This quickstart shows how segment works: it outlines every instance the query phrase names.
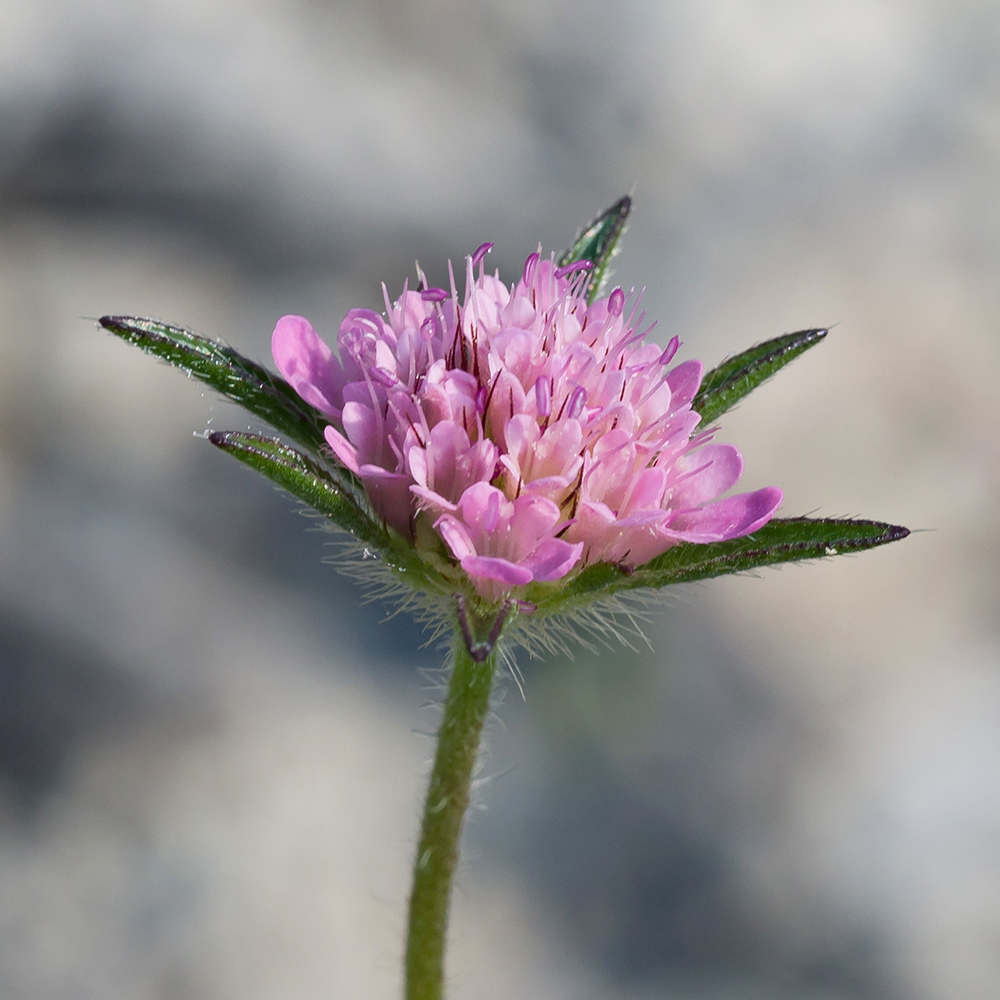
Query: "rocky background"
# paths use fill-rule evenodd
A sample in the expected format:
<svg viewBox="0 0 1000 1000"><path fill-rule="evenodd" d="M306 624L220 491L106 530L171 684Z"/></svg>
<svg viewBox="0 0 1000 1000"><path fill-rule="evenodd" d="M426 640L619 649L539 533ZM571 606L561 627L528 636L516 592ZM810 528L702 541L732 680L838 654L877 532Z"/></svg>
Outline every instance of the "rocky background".
<svg viewBox="0 0 1000 1000"><path fill-rule="evenodd" d="M860 556L680 589L652 612L647 647L523 663L526 701L510 683L497 713L457 891L450 995L457 1000L983 1000L1000 982L1000 516L1000 198L1000 9L984 0L805 4L776 0L565 2L561 0L199 0L0 0L0 929L0 995L11 1000L296 1000L397 997L406 883L434 720L427 676L443 658L404 617L390 620L322 559L337 553L287 499L196 436L208 427L244 427L244 416L93 326L106 311L156 315L225 339L262 360L277 316L300 311L330 334L351 305L380 305L380 280L397 292L418 257L433 279L486 238L498 244L491 259L509 279L536 244L561 250L579 226L634 185L635 218L616 268L622 283L643 287L658 334L711 364L761 338L836 323L830 338L723 420L746 460L745 488L782 485L786 514L865 515L924 529L899 545Z"/></svg>

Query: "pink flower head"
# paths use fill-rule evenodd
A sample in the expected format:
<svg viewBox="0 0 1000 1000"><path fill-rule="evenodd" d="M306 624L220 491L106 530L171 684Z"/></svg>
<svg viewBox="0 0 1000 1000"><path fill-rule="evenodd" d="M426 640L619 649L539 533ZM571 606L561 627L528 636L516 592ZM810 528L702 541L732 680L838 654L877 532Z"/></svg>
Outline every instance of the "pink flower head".
<svg viewBox="0 0 1000 1000"><path fill-rule="evenodd" d="M352 309L339 328L339 360L303 317L283 316L275 328L271 347L280 372L302 397L331 419L325 436L336 457L362 479L374 510L401 535L413 541L417 521L424 518L483 598L499 600L529 583L557 580L581 566L601 560L639 566L679 542L716 542L749 534L770 520L782 499L781 490L768 488L720 499L740 478L743 460L734 446L711 443L714 431L696 431L701 417L690 408L703 378L700 361L669 366L680 344L675 336L666 349L645 340L653 325L642 329L644 315L620 288L589 305L584 296L587 262L559 268L536 252L528 257L520 280L510 288L483 270L484 247L466 259L466 292L461 304L455 288L408 290L393 304L384 289L385 315Z"/></svg>

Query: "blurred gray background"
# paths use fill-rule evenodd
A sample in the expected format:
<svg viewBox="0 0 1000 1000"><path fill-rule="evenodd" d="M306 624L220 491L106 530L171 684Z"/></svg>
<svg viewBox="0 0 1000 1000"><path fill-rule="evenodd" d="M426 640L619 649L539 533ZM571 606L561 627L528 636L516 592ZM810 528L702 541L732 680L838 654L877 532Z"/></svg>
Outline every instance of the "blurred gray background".
<svg viewBox="0 0 1000 1000"><path fill-rule="evenodd" d="M210 427L245 427L245 417L92 325L106 311L155 315L224 339L264 361L276 317L298 311L331 337L348 307L379 304L381 279L396 293L418 257L433 279L485 239L508 280L537 244L561 250L580 226L634 185L636 211L616 270L623 284L642 286L661 341L676 333L706 363L785 331L837 323L830 338L723 420L724 434L746 457L745 487L783 486L786 514L867 515L927 530L872 554L681 589L652 614L648 649L524 662L526 702L510 684L492 732L459 880L449 982L455 1000L754 1000L983 1000L1000 983L1000 446L1000 7L985 0L793 2L273 0L0 0L0 995L11 1000L296 1000L397 997L407 877L434 720L420 671L442 663L406 618L389 620L321 559L332 551L287 499L194 435Z"/></svg>

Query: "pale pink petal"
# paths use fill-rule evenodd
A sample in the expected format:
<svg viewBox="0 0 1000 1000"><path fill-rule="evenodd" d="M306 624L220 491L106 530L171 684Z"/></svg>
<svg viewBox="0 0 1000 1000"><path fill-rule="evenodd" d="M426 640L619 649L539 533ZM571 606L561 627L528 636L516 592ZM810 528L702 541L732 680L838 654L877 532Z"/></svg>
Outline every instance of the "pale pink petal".
<svg viewBox="0 0 1000 1000"><path fill-rule="evenodd" d="M464 429L451 421L442 421L433 428L424 454L426 463L426 479L422 482L442 495L457 498L461 490L456 493L455 486L459 456L468 451L470 447L468 437Z"/></svg>
<svg viewBox="0 0 1000 1000"><path fill-rule="evenodd" d="M375 365L395 375L397 369L396 354L389 344L380 339L376 344L375 361Z"/></svg>
<svg viewBox="0 0 1000 1000"><path fill-rule="evenodd" d="M698 510L679 514L665 531L665 535L684 541L704 543L722 541L750 534L768 522L776 511L783 498L782 491L772 486L750 493L741 494L711 503Z"/></svg>
<svg viewBox="0 0 1000 1000"><path fill-rule="evenodd" d="M563 469L579 460L582 441L582 427L577 419L564 419L548 429L543 437L543 444L549 454L551 463L558 469Z"/></svg>
<svg viewBox="0 0 1000 1000"><path fill-rule="evenodd" d="M506 517L510 516L510 505L501 491L485 482L477 482L466 489L459 501L459 505L463 519L467 525L483 530L491 509L491 502L500 504L500 509Z"/></svg>
<svg viewBox="0 0 1000 1000"><path fill-rule="evenodd" d="M432 314L433 305L430 301L425 301L418 291L408 291L400 299L392 315L393 326L400 332L406 329L419 329L426 318Z"/></svg>
<svg viewBox="0 0 1000 1000"><path fill-rule="evenodd" d="M376 415L370 407L356 402L347 402L344 407L342 422L347 437L358 449L360 455L365 456L371 455L378 447Z"/></svg>
<svg viewBox="0 0 1000 1000"><path fill-rule="evenodd" d="M697 393L702 379L703 367L702 362L695 360L689 360L679 365L672 370L666 379L671 391L671 409L676 410L692 401Z"/></svg>
<svg viewBox="0 0 1000 1000"><path fill-rule="evenodd" d="M461 559L461 566L470 576L494 581L511 586L527 585L533 579L531 570L521 565L515 564L503 558L483 556L469 556Z"/></svg>
<svg viewBox="0 0 1000 1000"><path fill-rule="evenodd" d="M341 392L345 380L340 364L327 344L318 336L309 322L302 316L288 315L278 320L272 335L272 354L279 372L301 397L329 417L339 418L342 403Z"/></svg>
<svg viewBox="0 0 1000 1000"><path fill-rule="evenodd" d="M460 460L460 472L465 477L467 486L476 481L488 481L493 478L494 470L496 466L498 454L496 447L490 440L483 439L472 446Z"/></svg>
<svg viewBox="0 0 1000 1000"><path fill-rule="evenodd" d="M489 435L501 448L506 448L505 428L508 421L516 414L522 412L525 402L525 393L520 381L508 370L502 369L491 379L488 391L489 407L484 417Z"/></svg>
<svg viewBox="0 0 1000 1000"><path fill-rule="evenodd" d="M339 460L349 469L356 474L359 472L359 465L357 449L347 441L341 433L331 426L326 426L324 433L325 439Z"/></svg>
<svg viewBox="0 0 1000 1000"><path fill-rule="evenodd" d="M631 444L631 437L624 429L616 427L600 437L593 447L594 459L603 460Z"/></svg>
<svg viewBox="0 0 1000 1000"><path fill-rule="evenodd" d="M345 405L352 402L357 403L369 407L372 405L372 390L368 382L363 380L349 382L345 384L342 394Z"/></svg>
<svg viewBox="0 0 1000 1000"><path fill-rule="evenodd" d="M530 552L535 546L538 540L548 534L561 520L560 510L557 504L545 497L529 495L520 497L514 501L514 512L510 519L512 533L521 552Z"/></svg>
<svg viewBox="0 0 1000 1000"><path fill-rule="evenodd" d="M455 516L445 514L436 521L434 526L450 549L455 558L460 561L475 555L476 550L468 531L465 527Z"/></svg>
<svg viewBox="0 0 1000 1000"><path fill-rule="evenodd" d="M662 469L648 468L642 470L633 477L626 495L624 507L631 511L636 511L659 507L664 491L666 480L666 474Z"/></svg>
<svg viewBox="0 0 1000 1000"><path fill-rule="evenodd" d="M534 495L548 496L554 500L562 493L569 489L573 480L573 476L551 476L533 480L523 484L522 492Z"/></svg>
<svg viewBox="0 0 1000 1000"><path fill-rule="evenodd" d="M578 506L574 525L569 530L568 537L573 538L596 537L614 527L616 519L614 513L607 505L600 501L582 500Z"/></svg>
<svg viewBox="0 0 1000 1000"><path fill-rule="evenodd" d="M725 444L708 444L685 455L683 459L683 467L678 480L671 484L671 506L677 509L684 509L698 506L716 498L729 489L739 480L743 469L743 462L739 452L734 446Z"/></svg>
<svg viewBox="0 0 1000 1000"><path fill-rule="evenodd" d="M381 317L372 310L356 308L349 311L340 326L338 337L341 358L346 377L351 382L363 381L368 368L375 361L375 346L388 332Z"/></svg>
<svg viewBox="0 0 1000 1000"><path fill-rule="evenodd" d="M545 582L558 579L570 572L579 560L583 550L583 543L572 544L560 539L550 538L538 545L528 558L522 561L521 565L530 569L534 580Z"/></svg>
<svg viewBox="0 0 1000 1000"><path fill-rule="evenodd" d="M513 297L505 308L501 318L504 326L517 329L527 329L531 327L535 317L535 311L528 297L521 295Z"/></svg>
<svg viewBox="0 0 1000 1000"><path fill-rule="evenodd" d="M623 533L618 547L609 551L605 558L608 561L624 563L630 566L640 566L662 553L675 544L675 540L664 538L655 528L649 527L629 529Z"/></svg>
<svg viewBox="0 0 1000 1000"><path fill-rule="evenodd" d="M428 465L425 449L415 445L407 450L407 467L414 481L422 487L428 487Z"/></svg>
<svg viewBox="0 0 1000 1000"><path fill-rule="evenodd" d="M533 416L526 414L517 414L506 423L505 432L506 445L509 455L520 469L525 468L528 464L539 438L539 432L537 422Z"/></svg>
<svg viewBox="0 0 1000 1000"><path fill-rule="evenodd" d="M641 527L647 528L665 523L670 517L670 512L662 509L652 508L646 508L633 511L626 515L617 517L615 523L619 529Z"/></svg>

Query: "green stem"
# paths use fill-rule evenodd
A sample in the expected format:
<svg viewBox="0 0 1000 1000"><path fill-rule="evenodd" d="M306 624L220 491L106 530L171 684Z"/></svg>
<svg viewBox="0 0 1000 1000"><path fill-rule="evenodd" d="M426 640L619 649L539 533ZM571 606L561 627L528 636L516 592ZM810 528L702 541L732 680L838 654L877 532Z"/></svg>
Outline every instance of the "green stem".
<svg viewBox="0 0 1000 1000"><path fill-rule="evenodd" d="M458 855L463 818L469 802L471 782L487 713L498 653L495 635L488 645L471 643L462 602L458 603L461 631L456 623L452 671L426 801L414 871L405 962L406 1000L441 1000L443 993L443 969L452 878Z"/></svg>

